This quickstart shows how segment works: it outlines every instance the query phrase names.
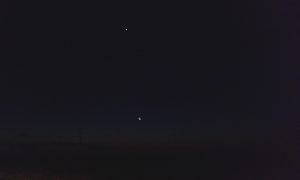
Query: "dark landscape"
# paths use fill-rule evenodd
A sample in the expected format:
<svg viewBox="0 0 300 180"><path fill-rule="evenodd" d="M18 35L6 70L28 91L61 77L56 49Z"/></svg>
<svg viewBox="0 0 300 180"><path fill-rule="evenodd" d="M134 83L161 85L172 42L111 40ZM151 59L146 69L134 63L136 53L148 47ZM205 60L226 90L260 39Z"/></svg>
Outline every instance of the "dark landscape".
<svg viewBox="0 0 300 180"><path fill-rule="evenodd" d="M227 142L226 144L202 144L162 145L138 145L132 146L106 144L55 144L51 143L37 144L3 144L0 149L1 157L0 167L2 176L6 178L17 179L27 178L30 179L115 179L143 179L147 180L158 179L263 179L297 179L296 174L299 167L296 163L299 157L296 153L295 147L285 145L273 144L269 144L265 142L247 142L231 143Z"/></svg>

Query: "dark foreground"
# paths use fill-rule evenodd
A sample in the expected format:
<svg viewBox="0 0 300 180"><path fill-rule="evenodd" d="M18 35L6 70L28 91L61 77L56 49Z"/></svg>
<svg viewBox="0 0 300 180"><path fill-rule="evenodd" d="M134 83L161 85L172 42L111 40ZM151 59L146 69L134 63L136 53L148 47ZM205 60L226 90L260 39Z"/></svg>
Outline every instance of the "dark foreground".
<svg viewBox="0 0 300 180"><path fill-rule="evenodd" d="M299 179L296 173L300 170L298 164L299 157L295 146L251 143L240 144L207 145L173 146L138 146L132 147L126 146L115 146L88 144L83 145L69 144L51 144L1 145L0 150L0 179L66 179L104 179L102 180L127 179L136 180L173 179L187 180L194 179L245 179Z"/></svg>

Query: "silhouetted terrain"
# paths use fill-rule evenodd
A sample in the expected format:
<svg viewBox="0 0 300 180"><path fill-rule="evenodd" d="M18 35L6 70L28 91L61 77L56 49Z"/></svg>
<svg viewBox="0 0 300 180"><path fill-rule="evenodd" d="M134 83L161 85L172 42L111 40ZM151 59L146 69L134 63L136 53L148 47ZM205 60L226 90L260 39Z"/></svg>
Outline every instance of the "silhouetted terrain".
<svg viewBox="0 0 300 180"><path fill-rule="evenodd" d="M44 144L2 145L0 150L1 154L0 168L2 173L21 174L40 174L51 177L55 175L57 176L76 177L84 179L199 179L203 178L208 179L270 179L283 179L294 178L297 171L297 163L296 149L287 146L266 144L246 144L241 143L239 144L215 145L165 146L140 146L132 147L92 144L85 144L81 145L75 144Z"/></svg>

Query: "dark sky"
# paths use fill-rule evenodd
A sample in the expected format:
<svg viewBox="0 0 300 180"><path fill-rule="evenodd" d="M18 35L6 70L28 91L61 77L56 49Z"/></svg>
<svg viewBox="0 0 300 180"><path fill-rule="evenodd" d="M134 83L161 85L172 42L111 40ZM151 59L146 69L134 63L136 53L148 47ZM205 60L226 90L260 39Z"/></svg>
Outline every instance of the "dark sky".
<svg viewBox="0 0 300 180"><path fill-rule="evenodd" d="M79 127L83 127L85 135L92 139L105 139L109 141L115 138L119 138L124 141L136 138L140 140L150 139L179 138L203 139L208 138L276 138L283 137L287 130L287 119L296 124L291 118L296 115L296 109L291 111L292 105L282 105L282 103L293 104L291 96L298 97L296 93L288 95L292 86L296 86L297 76L287 69L296 64L297 57L295 36L298 27L293 20L296 10L290 9L294 2L252 2L217 1L185 5L174 2L170 4L131 3L124 0L123 4L56 3L52 2L27 3L1 2L1 91L0 110L1 128L3 133L14 134L25 132L44 138L58 134L65 137L72 137ZM138 121L140 115L144 120Z"/></svg>

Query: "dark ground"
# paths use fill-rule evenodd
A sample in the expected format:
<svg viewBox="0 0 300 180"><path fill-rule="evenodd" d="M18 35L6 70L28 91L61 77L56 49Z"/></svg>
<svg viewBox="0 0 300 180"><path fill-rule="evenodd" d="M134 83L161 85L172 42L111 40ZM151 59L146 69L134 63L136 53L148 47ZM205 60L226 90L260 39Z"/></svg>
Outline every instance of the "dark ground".
<svg viewBox="0 0 300 180"><path fill-rule="evenodd" d="M41 174L45 176L69 176L82 177L82 179L202 179L200 178L209 179L297 179L296 174L298 169L296 151L292 146L262 143L250 143L228 144L226 145L199 145L171 146L138 146L132 147L91 144L85 144L81 145L75 144L40 144L6 145L1 145L1 157L0 166L1 172L13 174Z"/></svg>

